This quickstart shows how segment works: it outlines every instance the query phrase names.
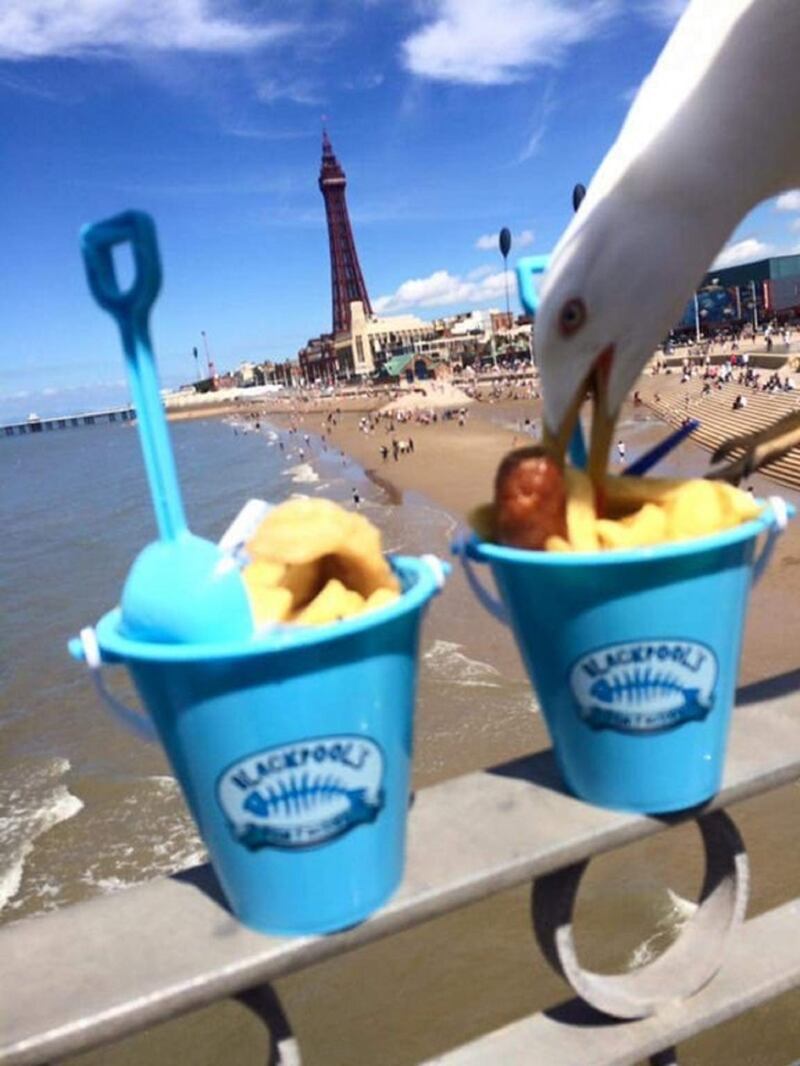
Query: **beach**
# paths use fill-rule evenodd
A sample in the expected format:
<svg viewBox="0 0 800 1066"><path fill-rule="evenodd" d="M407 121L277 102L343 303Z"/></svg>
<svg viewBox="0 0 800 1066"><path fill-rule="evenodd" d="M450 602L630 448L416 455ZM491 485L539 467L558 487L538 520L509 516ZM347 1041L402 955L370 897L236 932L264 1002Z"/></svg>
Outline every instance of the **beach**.
<svg viewBox="0 0 800 1066"><path fill-rule="evenodd" d="M508 449L534 439L538 432L538 401L505 397L467 404L463 425L439 408L435 422L408 421L367 433L358 424L386 398L271 405L229 418L179 424L173 432L191 514L206 516L198 531L218 537L234 501L256 494L275 500L297 493L328 495L350 504L355 489L362 510L381 527L389 550L449 554L448 545L472 508L490 498L496 465ZM277 982L277 988L310 1066L409 1066L483 1032L569 997L569 987L541 959L530 929L528 889L517 889ZM22 889L29 888L31 909L53 892L52 863L71 855L76 866L69 888L55 897L59 905L102 891L122 890L128 882L201 861L202 855L160 754L131 741L97 711L88 682L74 667L68 687L53 678L31 732L20 713L5 724L10 772L20 756L31 757L51 734L70 764L59 801L64 820L43 832L26 858ZM457 565L444 594L432 606L424 627L415 729L414 789L550 746L512 636L478 607ZM691 823L593 861L581 887L577 934L584 964L600 970L624 970L648 960L678 934L702 882L699 842ZM139 469L131 486L97 485L98 509L117 491L113 509L97 513L91 534L75 531L75 550L98 564L88 588L85 577L52 561L38 598L50 596L45 648L64 639L62 609L73 631L107 607L127 564L128 552L102 531L128 520L131 538L141 544L151 534ZM125 1041L69 1060L82 1066L165 1066L184 1054L197 1066L261 1063L264 1051L258 1025L237 1004L221 1004ZM796 638L800 616L800 534L794 524L785 534L761 586L752 597L740 682L768 690L771 678L790 680L797 671ZM792 896L800 874L795 828L800 822L800 788L789 785L732 809L751 856L753 883L749 914L760 913ZM682 1056L694 1066L784 1066L800 1047L800 994L795 992L683 1045ZM630 462L668 431L645 410L627 408L619 422ZM706 469L708 454L687 443L658 468L664 474L694 475ZM78 521L64 474L54 488L64 494L48 511L64 535ZM42 671L30 647L20 641L14 648L17 672L26 653L31 661L17 680L22 702ZM120 426L112 432L121 470L137 462L135 434ZM20 574L31 574L35 547L19 536ZM414 441L414 452L392 457L391 438ZM51 438L18 441L22 449L55 447ZM56 602L59 574L73 582ZM773 491L768 482L753 478L758 493Z"/></svg>

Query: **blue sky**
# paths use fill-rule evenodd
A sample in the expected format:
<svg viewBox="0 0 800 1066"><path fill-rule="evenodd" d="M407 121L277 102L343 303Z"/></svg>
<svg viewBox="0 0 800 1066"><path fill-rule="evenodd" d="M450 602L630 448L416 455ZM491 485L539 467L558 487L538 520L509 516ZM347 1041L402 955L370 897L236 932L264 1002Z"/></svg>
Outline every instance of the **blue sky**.
<svg viewBox="0 0 800 1066"><path fill-rule="evenodd" d="M290 358L307 338L330 328L330 282L323 204L317 187L322 115L348 178L348 199L362 266L373 303L384 312L408 310L426 319L471 307L503 305L503 276L495 233L506 224L515 236L511 256L549 251L569 218L572 185L589 180L624 118L632 96L656 58L683 4L676 0L339 0L5 0L0 8L0 181L4 250L0 306L0 420L78 410L126 399L122 359L114 326L88 294L78 250L80 226L133 206L150 211L157 223L166 276L151 330L165 385L194 378L192 351L204 330L218 369L232 368L243 359ZM725 261L739 261L795 247L800 225L800 192L759 207L736 231Z"/></svg>

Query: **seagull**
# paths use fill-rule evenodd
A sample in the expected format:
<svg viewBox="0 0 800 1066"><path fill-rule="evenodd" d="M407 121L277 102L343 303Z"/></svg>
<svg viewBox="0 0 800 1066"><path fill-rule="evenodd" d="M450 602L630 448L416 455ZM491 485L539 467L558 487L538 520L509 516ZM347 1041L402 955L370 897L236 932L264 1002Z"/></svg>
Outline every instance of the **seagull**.
<svg viewBox="0 0 800 1066"><path fill-rule="evenodd" d="M581 205L557 243L544 276L535 328L546 440L562 456L588 389L595 399L587 469L597 485L604 475L614 428L623 401L660 341L678 320L699 281L742 218L760 201L800 185L800 142L797 131L800 84L800 0L691 0L652 70L639 89L618 136L591 181Z"/></svg>

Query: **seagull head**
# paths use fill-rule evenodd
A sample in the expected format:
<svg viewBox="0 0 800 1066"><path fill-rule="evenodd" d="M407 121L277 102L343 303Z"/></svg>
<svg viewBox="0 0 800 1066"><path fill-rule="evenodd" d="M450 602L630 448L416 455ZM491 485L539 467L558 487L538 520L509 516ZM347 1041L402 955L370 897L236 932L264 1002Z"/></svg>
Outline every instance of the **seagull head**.
<svg viewBox="0 0 800 1066"><path fill-rule="evenodd" d="M594 403L588 470L596 485L604 477L610 445L622 403L659 342L677 320L693 288L692 264L687 265L682 223L649 205L632 203L611 193L598 202L583 204L558 243L544 278L535 323L536 356L541 376L545 440L562 457L586 396L591 393Z"/></svg>

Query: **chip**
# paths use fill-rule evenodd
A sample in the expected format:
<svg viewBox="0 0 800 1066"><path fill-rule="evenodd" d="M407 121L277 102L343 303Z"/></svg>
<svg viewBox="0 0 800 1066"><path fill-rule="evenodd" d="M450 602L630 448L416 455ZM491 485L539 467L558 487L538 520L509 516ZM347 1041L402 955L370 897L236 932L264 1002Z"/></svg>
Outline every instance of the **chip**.
<svg viewBox="0 0 800 1066"><path fill-rule="evenodd" d="M585 471L568 467L563 471L566 490L566 537L551 534L542 543L545 550L558 552L632 549L705 536L733 527L757 517L762 508L749 494L724 482L699 478L683 480L625 476L607 476L603 489L606 514L601 518L596 515L594 487ZM495 527L490 505L484 505L471 512L472 527L485 539Z"/></svg>
<svg viewBox="0 0 800 1066"><path fill-rule="evenodd" d="M242 570L257 627L288 621L302 625L323 625L388 604L400 596L400 585L382 552L380 532L362 515L350 512L329 500L300 498L288 501L270 510L245 546L251 562Z"/></svg>

